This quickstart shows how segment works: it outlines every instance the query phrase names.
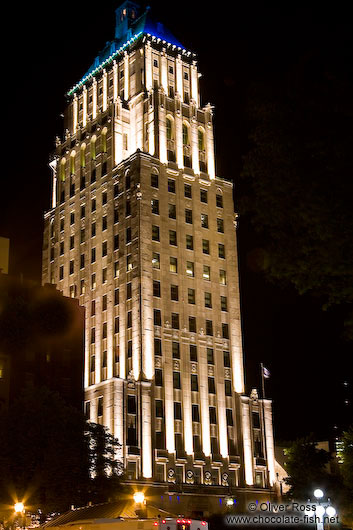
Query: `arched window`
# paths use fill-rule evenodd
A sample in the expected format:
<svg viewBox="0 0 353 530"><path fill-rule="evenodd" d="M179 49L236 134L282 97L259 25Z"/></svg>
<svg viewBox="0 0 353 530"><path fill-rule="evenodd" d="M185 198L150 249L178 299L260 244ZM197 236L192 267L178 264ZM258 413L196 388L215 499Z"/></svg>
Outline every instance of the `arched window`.
<svg viewBox="0 0 353 530"><path fill-rule="evenodd" d="M104 127L103 131L102 129L102 152L106 153L107 151L107 127Z"/></svg>
<svg viewBox="0 0 353 530"><path fill-rule="evenodd" d="M97 138L94 134L91 139L91 159L94 160L96 159L96 142Z"/></svg>
<svg viewBox="0 0 353 530"><path fill-rule="evenodd" d="M62 158L60 166L60 180L63 182L65 182L66 163L66 159L64 158Z"/></svg>
<svg viewBox="0 0 353 530"><path fill-rule="evenodd" d="M85 167L86 163L85 159L86 151L86 145L84 142L81 146L80 161L80 163L81 167Z"/></svg>
<svg viewBox="0 0 353 530"><path fill-rule="evenodd" d="M202 127L199 127L198 130L198 147L200 151L204 151L205 149L205 138L204 131Z"/></svg>
<svg viewBox="0 0 353 530"><path fill-rule="evenodd" d="M75 173L75 158L76 154L75 150L73 150L70 155L70 175L74 175Z"/></svg>
<svg viewBox="0 0 353 530"><path fill-rule="evenodd" d="M174 138L174 126L173 119L171 116L167 116L166 119L166 128L167 140L173 140Z"/></svg>
<svg viewBox="0 0 353 530"><path fill-rule="evenodd" d="M187 122L183 122L182 129L183 141L183 145L190 145L189 136L189 125Z"/></svg>

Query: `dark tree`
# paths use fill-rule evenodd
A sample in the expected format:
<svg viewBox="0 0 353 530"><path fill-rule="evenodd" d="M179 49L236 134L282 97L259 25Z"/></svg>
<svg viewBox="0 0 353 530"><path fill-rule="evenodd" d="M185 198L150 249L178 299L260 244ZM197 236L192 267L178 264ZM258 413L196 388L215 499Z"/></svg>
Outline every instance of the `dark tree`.
<svg viewBox="0 0 353 530"><path fill-rule="evenodd" d="M0 419L0 500L8 504L12 503L15 498L25 501L29 509L41 509L44 513L65 511L72 505L81 506L88 502L105 501L116 491L120 469L114 457L118 442L109 434L103 426L92 424L87 424L82 413L69 406L56 394L44 388L26 388L9 409L7 413L3 413Z"/></svg>
<svg viewBox="0 0 353 530"><path fill-rule="evenodd" d="M276 284L294 285L299 293L310 293L320 298L324 310L338 305L344 314L346 338L353 339L353 210L352 206L353 188L353 102L352 49L343 44L335 48L310 51L289 71L267 78L267 82L255 84L249 96L248 115L251 130L248 152L244 160L243 172L245 192L238 205L241 214L248 214L263 241L263 247L257 256L259 265Z"/></svg>
<svg viewBox="0 0 353 530"><path fill-rule="evenodd" d="M328 474L325 467L331 458L329 453L322 449L317 449L317 442L313 441L315 437L311 436L297 440L286 450L287 460L285 464L285 468L289 476L285 480L290 487L288 495L293 499L306 500L313 496L313 491L319 487L323 489L329 482Z"/></svg>

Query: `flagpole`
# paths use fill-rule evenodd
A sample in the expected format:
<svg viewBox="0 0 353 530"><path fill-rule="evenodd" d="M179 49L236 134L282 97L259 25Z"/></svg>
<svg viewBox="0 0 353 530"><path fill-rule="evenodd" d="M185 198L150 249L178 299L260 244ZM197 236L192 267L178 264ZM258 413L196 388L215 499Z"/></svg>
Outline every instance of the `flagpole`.
<svg viewBox="0 0 353 530"><path fill-rule="evenodd" d="M264 403L265 395L264 374L264 370L263 363L260 364L261 369L261 373L262 393L262 403L263 423L264 443L264 453L266 465L266 477L268 483L268 469L267 448L266 428L265 421L265 414Z"/></svg>

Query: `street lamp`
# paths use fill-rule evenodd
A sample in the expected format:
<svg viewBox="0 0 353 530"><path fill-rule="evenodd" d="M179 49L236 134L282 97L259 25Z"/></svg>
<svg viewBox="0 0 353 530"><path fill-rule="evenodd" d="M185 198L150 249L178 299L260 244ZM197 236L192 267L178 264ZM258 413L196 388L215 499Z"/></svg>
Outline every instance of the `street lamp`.
<svg viewBox="0 0 353 530"><path fill-rule="evenodd" d="M142 492L135 492L133 496L134 502L137 504L144 504L145 498L144 493Z"/></svg>
<svg viewBox="0 0 353 530"><path fill-rule="evenodd" d="M320 501L324 496L324 492L320 489L319 488L314 490L314 496L317 500L319 504L316 509L316 515L318 518L317 526L317 530L324 530L323 520L323 516L325 512L325 508L324 507L320 505Z"/></svg>
<svg viewBox="0 0 353 530"><path fill-rule="evenodd" d="M15 513L22 513L24 510L24 506L23 502L16 502L14 505L14 509Z"/></svg>

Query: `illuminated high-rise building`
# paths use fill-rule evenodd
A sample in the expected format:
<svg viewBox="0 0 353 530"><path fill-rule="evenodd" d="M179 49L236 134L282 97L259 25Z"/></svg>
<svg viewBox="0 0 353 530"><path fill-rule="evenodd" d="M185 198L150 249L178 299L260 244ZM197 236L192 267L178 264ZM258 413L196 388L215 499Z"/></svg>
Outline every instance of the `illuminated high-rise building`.
<svg viewBox="0 0 353 530"><path fill-rule="evenodd" d="M195 54L187 50L159 23L154 22L149 10L140 13L138 4L128 1L117 9L115 37L96 58L90 69L69 92L64 140L57 139L56 151L50 163L53 173L52 208L45 215L43 282L54 282L64 294L77 298L86 310L85 349L85 410L89 420L105 424L122 444L120 455L129 478L161 483L228 487L265 490L275 481L271 402L245 395L236 239L236 217L234 213L232 182L216 176L211 105L200 105L199 76Z"/></svg>

